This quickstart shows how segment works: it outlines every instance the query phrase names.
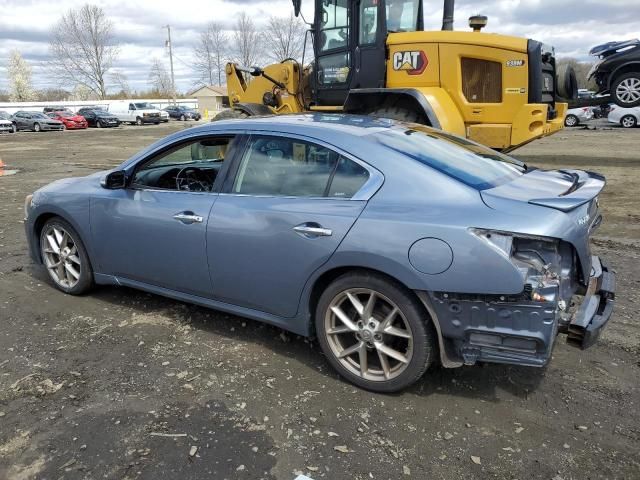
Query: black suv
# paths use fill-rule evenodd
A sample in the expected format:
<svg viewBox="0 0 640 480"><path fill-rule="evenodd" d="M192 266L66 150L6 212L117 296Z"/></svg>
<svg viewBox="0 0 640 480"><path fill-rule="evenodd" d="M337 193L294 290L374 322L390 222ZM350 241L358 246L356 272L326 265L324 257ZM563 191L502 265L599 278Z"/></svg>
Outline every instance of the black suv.
<svg viewBox="0 0 640 480"><path fill-rule="evenodd" d="M610 93L612 101L621 107L628 108L640 106L640 40L635 39L623 42L611 42L591 48L590 55L598 56L600 60L594 65L588 75L588 79L594 77L599 89L598 93Z"/></svg>
<svg viewBox="0 0 640 480"><path fill-rule="evenodd" d="M88 126L101 128L118 127L121 123L116 116L106 111L99 108L89 108L85 107L80 109L77 113L82 116L87 120Z"/></svg>
<svg viewBox="0 0 640 480"><path fill-rule="evenodd" d="M175 105L170 105L163 110L169 114L170 118L172 118L184 121L187 120L194 120L198 121L201 119L201 115L197 110L183 106Z"/></svg>

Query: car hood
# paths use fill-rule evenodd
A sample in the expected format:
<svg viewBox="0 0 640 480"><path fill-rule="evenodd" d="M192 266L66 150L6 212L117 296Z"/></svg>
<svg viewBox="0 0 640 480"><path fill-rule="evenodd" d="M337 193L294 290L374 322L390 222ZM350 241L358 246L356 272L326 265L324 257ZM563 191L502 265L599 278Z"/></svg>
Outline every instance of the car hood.
<svg viewBox="0 0 640 480"><path fill-rule="evenodd" d="M0 125L10 125L13 123L9 120L0 119Z"/></svg>
<svg viewBox="0 0 640 480"><path fill-rule="evenodd" d="M604 177L596 173L577 170L532 170L510 182L481 192L482 201L490 208L518 215L525 219L525 214L549 218L548 226L542 234L567 241L573 245L579 256L584 279L589 277L591 267L590 234L601 224L602 218L598 211L598 196L606 184Z"/></svg>
<svg viewBox="0 0 640 480"><path fill-rule="evenodd" d="M589 54L593 56L600 56L609 53L614 52L620 49L640 45L640 40L636 39L624 41L618 41L610 42L593 47L590 51Z"/></svg>
<svg viewBox="0 0 640 480"><path fill-rule="evenodd" d="M74 115L76 116L68 117L62 117L66 120L69 121L80 122L85 121L85 119L84 117L79 115Z"/></svg>

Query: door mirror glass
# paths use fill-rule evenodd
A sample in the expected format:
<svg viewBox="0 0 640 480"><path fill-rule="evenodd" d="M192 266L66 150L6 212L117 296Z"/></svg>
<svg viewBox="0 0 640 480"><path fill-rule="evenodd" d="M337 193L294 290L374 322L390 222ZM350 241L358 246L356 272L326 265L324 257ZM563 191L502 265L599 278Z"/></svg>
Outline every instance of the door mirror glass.
<svg viewBox="0 0 640 480"><path fill-rule="evenodd" d="M101 180L101 184L103 188L110 189L122 189L126 187L126 175L124 171L115 171L108 174Z"/></svg>

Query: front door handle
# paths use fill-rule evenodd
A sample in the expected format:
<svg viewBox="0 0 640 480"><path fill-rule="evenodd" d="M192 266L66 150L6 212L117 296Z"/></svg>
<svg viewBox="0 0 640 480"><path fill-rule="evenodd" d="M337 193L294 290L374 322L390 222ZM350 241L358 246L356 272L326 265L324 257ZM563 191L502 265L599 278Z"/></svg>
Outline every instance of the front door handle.
<svg viewBox="0 0 640 480"><path fill-rule="evenodd" d="M173 218L185 224L202 223L203 221L203 217L195 214L190 211L185 211L174 215Z"/></svg>
<svg viewBox="0 0 640 480"><path fill-rule="evenodd" d="M308 238L313 238L323 236L332 236L332 230L323 227L315 222L305 223L293 227L294 231Z"/></svg>

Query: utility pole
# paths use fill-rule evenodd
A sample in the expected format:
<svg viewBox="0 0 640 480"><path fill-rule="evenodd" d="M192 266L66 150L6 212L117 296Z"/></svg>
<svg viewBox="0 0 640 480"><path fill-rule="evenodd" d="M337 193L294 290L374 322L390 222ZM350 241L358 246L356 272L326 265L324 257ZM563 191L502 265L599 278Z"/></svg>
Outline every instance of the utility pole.
<svg viewBox="0 0 640 480"><path fill-rule="evenodd" d="M166 45L169 49L170 65L171 80L172 94L173 103L176 104L176 95L175 82L174 71L173 58L171 38L171 34L170 25L166 25L168 36L168 40L166 41Z"/></svg>

